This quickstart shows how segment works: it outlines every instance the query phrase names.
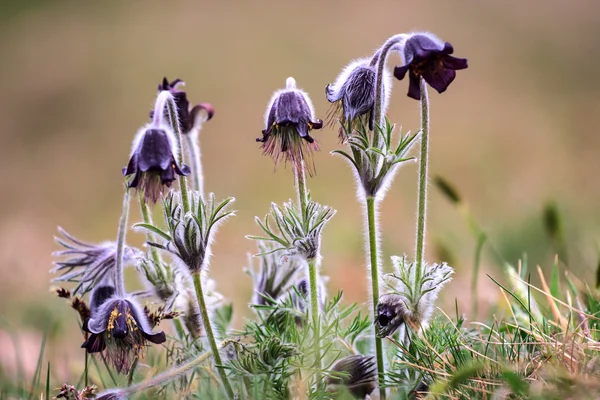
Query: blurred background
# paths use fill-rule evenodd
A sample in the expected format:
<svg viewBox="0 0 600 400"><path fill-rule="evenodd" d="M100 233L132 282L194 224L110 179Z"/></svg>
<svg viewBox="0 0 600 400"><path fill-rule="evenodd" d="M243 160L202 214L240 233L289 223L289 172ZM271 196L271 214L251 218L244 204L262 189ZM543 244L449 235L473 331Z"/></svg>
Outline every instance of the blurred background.
<svg viewBox="0 0 600 400"><path fill-rule="evenodd" d="M20 358L26 371L34 369L44 328L49 327L48 358L61 360L65 369L54 368L55 373L68 378L69 366L82 360L76 314L49 290L51 252L58 249L53 239L58 224L80 239L96 242L115 238L122 197L121 168L127 164L132 137L145 121L162 77L185 79L190 103L211 102L217 112L200 134L207 189L220 197L235 196L237 215L219 230L210 272L221 292L235 303L235 326L240 327L248 313L252 280L243 272L247 253L256 251L253 243L243 236L260 233L253 216L264 216L271 201L282 202L294 196L292 169L274 169L271 159L262 156L255 139L260 136L266 104L271 95L290 75L311 95L319 117L324 119L329 108L323 90L350 60L370 55L392 34L414 30L429 30L454 45L456 56L469 58L469 69L461 72L446 94L432 94L431 176L441 175L456 187L497 251L513 264L526 252L530 266L551 267L556 248L544 229L543 211L548 203L555 204L562 217L570 270L591 283L595 278L600 232L600 136L596 130L600 122L598 63L600 59L600 4L596 1L449 1L403 2L394 1L216 2L88 2L55 0L51 1L4 1L0 3L0 77L4 94L0 97L0 163L5 189L0 201L0 340L2 369L10 371L16 364L12 337L16 333ZM367 287L362 230L363 218L350 170L343 161L328 154L339 146L335 129L314 132L322 151L314 155L318 174L308 182L314 199L339 210L323 233L323 273L329 277L329 294L344 290L345 301L366 303ZM448 260L456 269L455 279L444 293L441 307L453 313L455 300L471 321L471 282L475 241L459 211L433 186L430 191L427 257L430 261ZM389 270L389 255L414 254L417 164L404 165L381 206L382 259ZM407 131L419 128L419 104L406 96L408 81L395 81L388 117ZM499 290L483 272L479 279L479 312L481 318L500 298ZM486 247L482 259L482 270L498 278L503 274ZM131 245L143 245L143 235L133 232L127 239ZM131 223L140 220L134 205ZM389 68L400 60L392 55Z"/></svg>

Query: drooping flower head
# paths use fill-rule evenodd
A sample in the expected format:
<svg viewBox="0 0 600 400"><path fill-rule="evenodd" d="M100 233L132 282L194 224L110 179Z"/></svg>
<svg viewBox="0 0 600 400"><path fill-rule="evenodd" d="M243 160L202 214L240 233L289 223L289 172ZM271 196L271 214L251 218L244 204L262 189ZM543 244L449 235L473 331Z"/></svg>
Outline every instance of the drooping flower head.
<svg viewBox="0 0 600 400"><path fill-rule="evenodd" d="M456 71L468 68L467 59L458 58L451 56L454 50L450 43L441 41L438 37L430 33L425 32L423 33L411 33L406 40L401 54L403 58L403 65L395 68L394 75L397 79L402 80L408 71L409 75L409 87L408 96L418 100L421 98L419 81L421 76L432 87L440 93L444 92L456 77Z"/></svg>
<svg viewBox="0 0 600 400"><path fill-rule="evenodd" d="M351 128L355 129L361 125L368 126L370 130L374 130L375 97L376 67L379 56L375 55L372 59L364 58L353 61L343 69L336 79L335 83L327 85L325 90L327 99L332 105L329 115L329 124L340 122L344 128L340 128L340 135L344 134L344 129L348 129L348 121L352 122ZM386 68L383 75L384 94L382 114L385 114L391 91L391 75Z"/></svg>
<svg viewBox="0 0 600 400"><path fill-rule="evenodd" d="M135 359L142 356L148 341L158 345L166 341L164 332L153 332L147 317L138 304L132 298L120 298L115 295L115 287L106 280L92 291L90 303L92 315L84 324L83 329L92 335L81 345L88 353L105 352L107 359L115 368L119 372L127 373Z"/></svg>
<svg viewBox="0 0 600 400"><path fill-rule="evenodd" d="M265 128L262 132L263 136L255 140L262 143L263 154L271 156L277 165L281 158L299 167L303 160L308 160L306 167L310 175L314 175L314 166L309 159L312 152L318 150L318 146L315 141L310 135L310 131L314 129L321 129L324 121L316 119L314 108L310 99L305 92L297 88L295 79L291 77L286 80L286 88L276 91L271 98L265 114Z"/></svg>
<svg viewBox="0 0 600 400"><path fill-rule="evenodd" d="M55 273L61 273L61 275L52 281L73 282L79 283L73 290L73 295L83 295L92 289L96 282L101 281L107 273L114 271L116 263L116 257L117 247L116 242L105 242L97 244L93 244L81 241L68 233L63 228L59 227L58 230L62 237L54 237L57 243L66 249L57 251L52 254L55 257L67 257L64 260L55 262L56 267L49 272ZM139 250L129 246L125 246L123 254L123 262L127 264L143 253Z"/></svg>
<svg viewBox="0 0 600 400"><path fill-rule="evenodd" d="M182 133L185 134L189 133L199 121L198 120L202 113L204 113L204 120L206 121L211 119L214 114L214 109L210 103L201 103L197 104L190 109L190 104L185 91L180 88L186 84L182 79L176 79L170 83L166 77L164 77L162 82L158 86L158 91L169 91L173 97L176 105L180 128ZM151 114L151 119L153 116L153 111Z"/></svg>
<svg viewBox="0 0 600 400"><path fill-rule="evenodd" d="M375 362L373 356L354 355L338 360L331 368L332 376L327 376L327 390L332 393L349 392L355 398L360 399L364 399L377 387L377 371Z"/></svg>
<svg viewBox="0 0 600 400"><path fill-rule="evenodd" d="M433 312L436 300L441 290L452 278L454 271L450 266L445 263L428 265L424 263L424 275L420 278L420 282L416 282L416 262L408 262L406 257L391 256L395 272L391 274L386 274L383 278L387 286L389 293L382 295L379 299L376 312L375 323L377 337L391 336L401 325L406 324L416 331L428 322Z"/></svg>
<svg viewBox="0 0 600 400"><path fill-rule="evenodd" d="M178 163L178 147L175 134L165 119L162 112L165 108L166 102L171 95L166 91L162 91L158 98L154 113L153 121L140 129L134 138L129 164L123 171L124 176L134 175L133 179L128 183L128 187L142 189L146 200L155 204L163 192L164 187L170 187L175 178L175 174L186 176L191 172L186 165Z"/></svg>

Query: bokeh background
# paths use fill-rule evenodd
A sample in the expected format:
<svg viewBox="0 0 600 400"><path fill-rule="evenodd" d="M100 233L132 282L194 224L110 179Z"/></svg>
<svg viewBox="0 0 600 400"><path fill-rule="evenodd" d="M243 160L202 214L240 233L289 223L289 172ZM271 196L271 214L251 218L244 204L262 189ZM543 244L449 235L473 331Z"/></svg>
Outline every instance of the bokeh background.
<svg viewBox="0 0 600 400"><path fill-rule="evenodd" d="M568 246L568 268L591 283L594 279L600 232L600 136L597 131L600 120L598 64L600 60L600 3L593 0L557 1L402 1L204 2L197 1L145 2L39 0L0 2L0 167L4 188L0 203L0 363L7 372L16 366L13 336L19 338L17 353L26 370L34 370L44 327L50 326L50 344L46 354L64 368L52 368L61 380L82 359L75 313L48 291L56 228L59 224L81 239L96 242L115 238L121 203L122 168L127 163L132 137L146 119L162 76L185 79L191 102L211 102L216 110L215 118L205 125L201 138L207 189L220 197L235 196L237 215L219 230L211 270L220 291L235 303L235 323L238 328L249 313L247 304L251 296L251 279L243 272L247 253L256 249L244 235L260 233L253 219L266 213L271 201L282 202L294 196L292 170L273 167L271 159L263 156L254 140L263 128L263 113L270 94L292 76L310 94L321 119L329 109L323 89L351 59L369 55L391 35L409 30L430 30L454 45L457 56L469 58L469 69L461 72L446 94L432 94L431 175L442 175L456 186L499 253L513 264L526 252L530 266L550 267L555 250L543 227L544 206L553 201L561 212ZM314 199L339 210L323 234L323 273L329 276L329 293L343 289L346 301L364 303L367 299L361 206L356 200L353 178L346 164L328 153L339 146L336 131L330 128L314 133L322 149L315 158L318 174L308 182ZM430 192L427 259L451 261L457 277L443 294L442 308L453 311L455 298L468 317L473 300L478 301L481 318L499 298L498 288L482 273L479 280L479 299L472 299L470 287L475 242L459 212L433 187ZM416 195L416 163L402 168L381 207L382 253L386 269L391 254L413 254ZM407 82L395 81L388 117L406 130L419 128L419 104L406 96ZM498 278L503 274L486 249L482 261L482 270ZM131 233L128 243L141 246L143 235ZM140 220L136 206L130 221ZM399 59L392 55L389 68Z"/></svg>

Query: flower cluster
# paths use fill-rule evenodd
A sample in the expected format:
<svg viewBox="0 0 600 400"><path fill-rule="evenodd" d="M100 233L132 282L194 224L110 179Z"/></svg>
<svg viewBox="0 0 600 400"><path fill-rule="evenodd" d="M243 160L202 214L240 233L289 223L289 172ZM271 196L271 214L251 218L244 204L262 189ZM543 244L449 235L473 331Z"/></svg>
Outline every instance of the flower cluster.
<svg viewBox="0 0 600 400"><path fill-rule="evenodd" d="M264 219L255 219L263 234L247 237L256 240L258 251L246 269L253 281L252 307L257 313L241 330L231 331L232 308L215 289L215 282L209 278L211 250L217 228L234 213L229 208L234 198L217 201L213 193L205 196L198 137L202 123L213 117L213 106L204 102L191 107L181 79L162 79L150 121L135 134L127 167L123 169L126 184L116 240L93 245L79 240L59 228L61 236L55 240L65 249L55 252L57 281L77 283L72 293L64 288L55 289L58 296L67 299L81 317L85 340L82 346L90 354L101 353L113 370L129 375L129 387L105 390L97 399L123 399L139 391L158 386L166 392L181 389L200 398L237 398L344 397L367 399L378 389L378 398L386 400L388 378L382 337L393 335L401 326L417 332L427 328L438 294L455 272L445 263L427 264L424 258L429 123L427 84L442 94L454 80L458 70L467 68L467 60L451 56L454 47L429 33L411 33L392 36L372 56L351 62L325 90L331 109L328 121L339 123L342 149L333 152L348 161L357 179L358 200L364 202L369 291L373 306L368 316L352 307L341 306L342 293L327 299L321 268L323 229L337 211L312 200L306 177L316 174L312 154L319 149L312 132L324 127L307 93L297 87L294 77L287 79L285 88L275 91L267 106L260 143L263 155L271 156L276 167L283 160L292 164L297 200L272 205ZM387 285L380 295L380 238L377 207L400 165L416 159L408 154L420 141L417 246L414 263L405 257L392 257L395 271L382 279ZM389 54L398 53L403 61L392 73L399 81L409 74L409 96L421 101L421 128L415 134L398 132L386 116L392 90L392 76L385 63ZM149 344L166 345L168 369L133 385L136 369ZM132 226L146 235L146 251L126 245L131 188L138 189L142 221ZM126 291L124 267L133 263L146 285L145 291L131 292ZM83 393L66 384L58 397L84 398ZM168 337L155 327L163 320L173 324L173 337ZM152 221L153 207L159 208L165 219L158 224ZM404 345L415 337L403 336ZM83 298L89 292L89 308ZM209 359L212 364L199 367Z"/></svg>

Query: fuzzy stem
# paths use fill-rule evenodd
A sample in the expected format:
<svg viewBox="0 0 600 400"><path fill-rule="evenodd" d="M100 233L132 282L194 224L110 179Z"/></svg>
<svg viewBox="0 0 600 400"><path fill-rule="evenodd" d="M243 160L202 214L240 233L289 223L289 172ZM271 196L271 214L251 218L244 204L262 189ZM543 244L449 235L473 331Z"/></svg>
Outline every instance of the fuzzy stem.
<svg viewBox="0 0 600 400"><path fill-rule="evenodd" d="M301 160L300 165L294 168L296 185L298 196L300 208L302 213L304 219L308 202L308 193L306 185L305 170L304 160Z"/></svg>
<svg viewBox="0 0 600 400"><path fill-rule="evenodd" d="M418 198L418 211L416 241L416 270L415 283L417 287L413 289L419 294L421 290L421 281L423 274L423 263L425 247L426 219L427 206L428 170L428 156L429 134L429 103L426 83L422 77L420 79L421 105L421 145L419 169Z"/></svg>
<svg viewBox="0 0 600 400"><path fill-rule="evenodd" d="M191 131L184 135L186 141L188 153L190 158L190 162L192 166L192 178L195 190L199 193L201 198L204 199L204 181L203 170L201 160L201 153L199 143L199 138L200 128L195 127Z"/></svg>
<svg viewBox="0 0 600 400"><path fill-rule="evenodd" d="M372 297L373 315L376 316L378 300L379 300L379 273L378 264L377 241L378 235L376 221L376 206L374 197L366 197L368 224L369 252L371 279L371 289ZM383 344L381 339L375 333L375 344L376 354L380 393L380 399L384 400L386 396L385 388L383 388L385 368L383 354Z"/></svg>
<svg viewBox="0 0 600 400"><path fill-rule="evenodd" d="M388 56L390 51L394 50L406 40L407 34L399 34L391 37L387 40L379 51L378 50L372 59L378 58L377 65L375 89L375 108L374 123L382 126L383 102L384 95L383 90L383 75Z"/></svg>
<svg viewBox="0 0 600 400"><path fill-rule="evenodd" d="M163 91L159 96L159 100L163 93L168 93L166 104L169 116L169 122L175 134L178 148L178 162L181 167L184 163L184 153L181 130L180 128L176 105L172 95L167 91ZM181 194L182 202L184 213L187 213L190 209L188 193L187 180L185 176L181 175L178 177ZM154 113L156 116L156 108Z"/></svg>
<svg viewBox="0 0 600 400"><path fill-rule="evenodd" d="M234 396L232 387L228 379L225 369L223 368L223 364L215 338L208 313L203 292L200 271L193 273L193 280L202 320L205 332L210 345L214 360L223 384L229 398L233 400Z"/></svg>
<svg viewBox="0 0 600 400"><path fill-rule="evenodd" d="M146 224L152 225L153 223L150 213L148 205L145 200L143 192L140 190L138 190L138 195L141 213L143 221ZM151 255L153 260L155 264L156 271L159 279L164 281L164 275L162 267L163 263L157 249L153 246L149 246ZM146 234L146 238L147 242L155 242L155 238L153 233L147 230Z"/></svg>
<svg viewBox="0 0 600 400"><path fill-rule="evenodd" d="M123 262L123 257L127 227L127 223L129 211L130 196L128 188L125 186L125 191L122 208L122 213L120 219L117 237L117 247L115 271L115 277L116 295L120 298L124 297L125 293Z"/></svg>
<svg viewBox="0 0 600 400"><path fill-rule="evenodd" d="M319 313L318 281L317 258L313 258L308 260L309 278L310 291L311 313L312 321L314 329L315 340L316 358L322 367L323 361L321 354L320 322ZM317 374L317 381L320 381L320 374Z"/></svg>

